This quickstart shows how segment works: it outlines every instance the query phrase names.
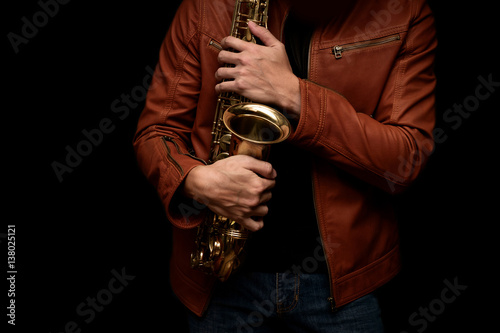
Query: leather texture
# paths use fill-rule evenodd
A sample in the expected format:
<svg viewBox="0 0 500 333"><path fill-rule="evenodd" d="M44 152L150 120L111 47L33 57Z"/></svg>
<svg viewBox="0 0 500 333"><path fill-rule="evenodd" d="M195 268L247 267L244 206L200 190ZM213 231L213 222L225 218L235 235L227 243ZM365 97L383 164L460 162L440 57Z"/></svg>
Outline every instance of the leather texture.
<svg viewBox="0 0 500 333"><path fill-rule="evenodd" d="M356 1L346 15L316 28L311 41L308 78L300 80L302 106L300 118L289 139L290 143L313 154L312 174L315 206L331 284L331 293L337 308L371 292L391 279L400 269L398 228L391 204L391 196L404 190L416 179L433 149L432 131L435 123L435 77L433 69L435 49L437 44L432 13L424 0L381 0L377 1ZM170 263L172 288L180 300L197 315L202 315L208 304L214 279L189 267L189 261L197 225L203 221L204 211L202 205L178 194L177 190L190 170L208 159L214 113L216 108L215 72L220 66L217 60L221 40L228 35L234 7L234 0L185 0L180 6L160 50L159 60L139 122L134 143L138 164L148 179L156 188L165 208L168 219L173 225L173 255ZM285 0L271 0L268 29L280 40L289 8Z"/></svg>

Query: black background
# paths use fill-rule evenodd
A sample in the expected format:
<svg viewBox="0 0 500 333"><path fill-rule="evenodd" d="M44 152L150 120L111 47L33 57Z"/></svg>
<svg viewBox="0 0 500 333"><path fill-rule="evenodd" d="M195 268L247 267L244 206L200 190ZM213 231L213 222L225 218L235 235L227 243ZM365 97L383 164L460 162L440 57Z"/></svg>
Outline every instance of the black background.
<svg viewBox="0 0 500 333"><path fill-rule="evenodd" d="M183 310L171 295L168 279L168 261L170 250L170 228L156 194L137 168L131 142L143 103L131 108L129 115L120 119L111 109L113 101L143 85L143 80L156 64L159 48L179 1L73 1L59 6L58 12L47 20L34 36L15 53L7 36L10 31L20 35L24 16L30 20L41 8L35 0L19 2L2 11L4 57L2 113L3 155L3 206L1 272L6 273L6 233L8 224L16 224L16 331L63 332L67 323L74 321L83 332L149 331L182 332ZM480 76L500 81L496 52L499 29L494 3L485 1L444 3L433 0L430 4L435 13L440 43L436 69L438 77L437 100L438 126L445 131L448 140L438 144L426 170L411 189L396 199L400 220L404 266L400 276L379 291L387 333L416 332L422 325L412 326L408 317L440 298L446 280L468 286L445 310L426 326L424 332L453 332L459 329L485 330L495 319L495 299L498 295L496 234L498 189L496 131L500 88L455 129L442 120L443 113L476 92ZM59 181L50 165L55 161L64 163L67 145L74 148L85 138L81 131L96 129L104 118L109 118L114 127L81 163ZM77 307L108 287L113 269L135 277L93 318L76 314ZM8 284L4 282L1 292L2 324L7 321Z"/></svg>

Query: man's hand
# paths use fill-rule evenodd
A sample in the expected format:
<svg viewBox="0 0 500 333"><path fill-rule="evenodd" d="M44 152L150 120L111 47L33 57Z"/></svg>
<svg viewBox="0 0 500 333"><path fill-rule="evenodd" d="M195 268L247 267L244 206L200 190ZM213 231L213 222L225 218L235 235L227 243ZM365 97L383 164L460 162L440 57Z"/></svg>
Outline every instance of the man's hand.
<svg viewBox="0 0 500 333"><path fill-rule="evenodd" d="M258 45L229 36L222 40L223 49L219 54L218 59L221 64L233 64L234 67L220 67L215 74L217 80L232 79L228 81L220 82L216 87L216 92L235 92L255 102L276 105L280 107L292 116L298 117L300 113L300 107L301 101L300 94L299 79L294 75L287 56L284 44L274 37L270 31L250 21L248 25L253 35L260 39L264 45ZM226 51L232 49L238 52Z"/></svg>
<svg viewBox="0 0 500 333"><path fill-rule="evenodd" d="M184 181L184 191L185 195L207 205L210 210L217 214L231 218L249 230L256 231L263 227L263 218L268 212L267 202L271 199L271 190L275 184L276 173L271 164L245 155L237 155L216 162L210 165L194 167Z"/></svg>

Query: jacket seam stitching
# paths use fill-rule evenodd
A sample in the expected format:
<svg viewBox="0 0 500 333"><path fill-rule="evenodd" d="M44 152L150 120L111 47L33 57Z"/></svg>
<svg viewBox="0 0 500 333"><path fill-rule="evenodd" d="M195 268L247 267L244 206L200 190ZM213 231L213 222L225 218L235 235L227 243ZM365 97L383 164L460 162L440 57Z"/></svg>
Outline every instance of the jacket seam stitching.
<svg viewBox="0 0 500 333"><path fill-rule="evenodd" d="M163 110L164 114L162 118L163 123L166 123L168 116L173 109L173 105L179 84L183 74L185 70L185 64L186 60L189 55L189 51L188 46L193 43L194 38L199 34L201 22L199 22L197 28L192 32L184 40L182 47L183 52L181 58L176 65L175 75L175 79L172 87L171 92L167 97L164 103ZM201 7L201 0L200 5Z"/></svg>
<svg viewBox="0 0 500 333"><path fill-rule="evenodd" d="M186 275L182 269L177 265L176 261L173 261L173 265L178 273L178 274L182 275L183 279L182 278L183 283L187 283L187 284L198 292L200 293L204 293L206 291L202 287L191 279L190 276ZM213 278L210 283L211 287L212 287L215 281ZM195 305L194 304L190 302L187 303L189 303L193 306Z"/></svg>
<svg viewBox="0 0 500 333"><path fill-rule="evenodd" d="M397 267L392 270L382 279L376 282L368 287L364 288L358 292L353 294L351 294L351 296L344 298L343 301L347 302L347 303L365 295L366 295L367 291L375 289L379 286L384 284L390 280L400 269L402 265L398 265Z"/></svg>
<svg viewBox="0 0 500 333"><path fill-rule="evenodd" d="M359 270L349 274L345 275L337 280L337 285L338 289L342 289L341 285L347 282L364 274L368 274L372 270L376 269L379 265L389 260L399 253L399 246L395 245L390 251L380 258L372 262L368 265L359 269ZM345 300L352 300L364 294L368 290L374 286L369 286L350 296L350 297ZM391 276L400 270L401 264L398 264L394 269L390 271L387 278L382 280L383 281L389 280ZM374 285L380 284L381 282L377 281Z"/></svg>
<svg viewBox="0 0 500 333"><path fill-rule="evenodd" d="M327 148L337 152L338 153L352 162L369 171L378 176L386 181L389 181L401 186L406 186L406 183L398 182L391 178L386 177L387 173L387 170L385 171L374 168L366 164L356 160L350 152L339 145L330 141L323 137L323 140L319 143Z"/></svg>
<svg viewBox="0 0 500 333"><path fill-rule="evenodd" d="M323 132L325 113L327 112L325 111L326 105L326 99L325 95L326 95L323 90L320 90L320 106L318 124L315 135L312 141L313 143L318 141L321 136L321 133Z"/></svg>
<svg viewBox="0 0 500 333"><path fill-rule="evenodd" d="M306 103L305 104L304 108L301 113L304 112L301 115L299 123L297 127L296 132L294 136L300 136L304 129L308 121L309 103L309 88L306 82L304 82L305 91L304 96L305 101L302 101ZM303 116L303 121L302 119Z"/></svg>
<svg viewBox="0 0 500 333"><path fill-rule="evenodd" d="M395 90L393 104L394 104L393 111L391 114L391 121L395 122L399 114L400 110L400 102L402 98L404 91L404 87L401 83L406 72L407 62L413 51L413 41L411 31L412 25L415 20L416 15L416 11L414 1L410 1L410 13L409 24L407 30L406 38L402 45L406 44L407 49L404 54L402 58L397 60L397 70L398 74L395 83Z"/></svg>
<svg viewBox="0 0 500 333"><path fill-rule="evenodd" d="M378 265L388 260L394 256L398 254L399 244L396 242L392 248L391 248L384 254L367 265L358 269L355 271L344 275L344 276L337 279L337 284L340 285L344 283L365 273L377 268Z"/></svg>

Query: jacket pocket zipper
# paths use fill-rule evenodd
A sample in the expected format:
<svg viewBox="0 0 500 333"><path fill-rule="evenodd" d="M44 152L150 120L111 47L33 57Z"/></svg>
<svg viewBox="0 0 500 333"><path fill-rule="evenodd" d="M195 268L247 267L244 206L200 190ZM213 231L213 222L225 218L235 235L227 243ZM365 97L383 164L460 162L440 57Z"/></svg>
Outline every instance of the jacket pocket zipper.
<svg viewBox="0 0 500 333"><path fill-rule="evenodd" d="M359 42L340 45L336 45L332 48L332 52L336 59L341 59L344 52L360 49L364 48L377 46L381 45L400 40L401 38L399 34L391 35L392 36L383 37L366 41Z"/></svg>
<svg viewBox="0 0 500 333"><path fill-rule="evenodd" d="M210 39L209 46L210 46L215 48L220 51L223 49L220 43L219 43L212 39L211 41Z"/></svg>

